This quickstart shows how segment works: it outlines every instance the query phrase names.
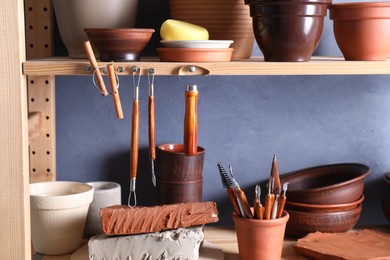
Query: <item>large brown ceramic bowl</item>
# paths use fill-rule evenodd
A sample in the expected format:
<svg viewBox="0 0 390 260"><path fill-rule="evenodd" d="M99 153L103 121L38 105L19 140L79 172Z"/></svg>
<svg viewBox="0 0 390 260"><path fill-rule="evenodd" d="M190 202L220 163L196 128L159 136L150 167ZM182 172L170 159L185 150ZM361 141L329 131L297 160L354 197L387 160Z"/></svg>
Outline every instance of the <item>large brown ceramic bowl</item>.
<svg viewBox="0 0 390 260"><path fill-rule="evenodd" d="M345 232L351 229L355 226L359 219L361 214L362 208L361 203L358 207L349 210L337 212L305 212L301 211L285 210L290 214L290 218L287 223L286 230L286 234L296 237L302 237L308 234L316 231L333 233L340 232Z"/></svg>
<svg viewBox="0 0 390 260"><path fill-rule="evenodd" d="M287 199L291 201L310 204L338 204L354 202L361 197L364 189L364 179L370 172L370 168L364 164L350 163L346 163L342 164L334 164L308 168L291 172L281 176L281 182L289 182L287 193Z"/></svg>
<svg viewBox="0 0 390 260"><path fill-rule="evenodd" d="M329 6L330 17L333 21L334 35L339 48L343 54L346 60L387 60L390 54L390 2L356 2L352 3L340 3Z"/></svg>
<svg viewBox="0 0 390 260"><path fill-rule="evenodd" d="M98 28L87 28L85 31L87 35L89 40L94 48L98 50L100 57L100 61L135 61L139 60L142 51L150 41L152 35L155 30L153 29L121 28L116 29Z"/></svg>
<svg viewBox="0 0 390 260"><path fill-rule="evenodd" d="M383 178L384 181L388 190L387 191L383 198L382 203L382 208L385 216L389 223L390 221L390 173L388 173L384 175Z"/></svg>
<svg viewBox="0 0 390 260"><path fill-rule="evenodd" d="M253 29L256 40L264 56L264 61L289 61L293 62L300 61L309 61L319 42L323 31L324 19L326 15L328 6L332 0L246 0L246 4L250 5L250 12L253 22Z"/></svg>
<svg viewBox="0 0 390 260"><path fill-rule="evenodd" d="M364 195L362 195L359 199L355 201L350 203L334 204L327 205L323 204L312 204L300 203L287 200L285 206L286 210L291 210L309 212L337 212L349 210L353 209L359 206L364 200Z"/></svg>

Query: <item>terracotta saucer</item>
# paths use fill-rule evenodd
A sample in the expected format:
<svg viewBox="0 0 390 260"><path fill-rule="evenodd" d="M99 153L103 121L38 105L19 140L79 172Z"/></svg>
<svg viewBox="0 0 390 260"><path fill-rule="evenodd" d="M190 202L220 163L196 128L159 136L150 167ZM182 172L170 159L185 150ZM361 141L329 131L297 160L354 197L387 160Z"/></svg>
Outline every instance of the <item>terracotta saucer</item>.
<svg viewBox="0 0 390 260"><path fill-rule="evenodd" d="M158 53L161 61L170 62L225 62L230 61L233 53L233 48L174 48L157 48Z"/></svg>

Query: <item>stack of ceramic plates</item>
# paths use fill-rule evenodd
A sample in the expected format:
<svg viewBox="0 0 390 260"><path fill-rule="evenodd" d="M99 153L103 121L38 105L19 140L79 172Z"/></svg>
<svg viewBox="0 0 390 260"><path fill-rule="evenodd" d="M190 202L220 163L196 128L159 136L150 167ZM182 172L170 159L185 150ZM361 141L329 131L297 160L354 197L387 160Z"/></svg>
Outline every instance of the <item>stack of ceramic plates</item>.
<svg viewBox="0 0 390 260"><path fill-rule="evenodd" d="M160 42L164 47L160 48L156 48L158 53L161 61L170 62L219 62L230 61L233 53L233 48L229 48L233 41L231 40L161 40Z"/></svg>

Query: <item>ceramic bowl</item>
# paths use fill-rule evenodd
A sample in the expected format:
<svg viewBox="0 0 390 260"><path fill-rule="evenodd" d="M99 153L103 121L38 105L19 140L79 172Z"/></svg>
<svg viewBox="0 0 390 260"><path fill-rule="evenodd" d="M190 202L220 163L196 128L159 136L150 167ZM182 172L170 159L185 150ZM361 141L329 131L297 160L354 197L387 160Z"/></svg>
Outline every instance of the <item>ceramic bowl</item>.
<svg viewBox="0 0 390 260"><path fill-rule="evenodd" d="M157 48L158 56L159 54L160 61L171 62L227 62L231 60L233 51L233 48Z"/></svg>
<svg viewBox="0 0 390 260"><path fill-rule="evenodd" d="M290 62L305 61L309 61L319 42L323 31L324 19L326 15L328 6L332 0L246 0L246 4L250 5L250 14L253 20L253 28L256 41L264 56L264 61L285 61Z"/></svg>
<svg viewBox="0 0 390 260"><path fill-rule="evenodd" d="M223 48L229 48L230 46L233 42L232 40L161 40L160 42L164 47L171 48Z"/></svg>
<svg viewBox="0 0 390 260"><path fill-rule="evenodd" d="M88 28L84 30L92 46L99 52L100 60L103 61L137 61L140 59L140 55L142 51L148 44L155 29L122 28L115 29L99 28Z"/></svg>
<svg viewBox="0 0 390 260"><path fill-rule="evenodd" d="M355 201L350 203L334 204L327 205L323 204L312 204L300 203L287 200L285 206L286 209L295 210L295 211L316 212L335 212L344 211L356 208L356 207L364 201L364 195L362 195L359 199Z"/></svg>
<svg viewBox="0 0 390 260"><path fill-rule="evenodd" d="M350 3L341 3L329 5L330 17L333 21L334 35L338 46L346 60L365 60L369 61L378 60L387 60L390 54L390 2L354 2Z"/></svg>
<svg viewBox="0 0 390 260"><path fill-rule="evenodd" d="M353 202L359 199L362 195L364 188L364 179L370 172L370 168L364 164L350 163L345 163L341 164L333 164L320 166L299 170L285 174L281 176L281 182L289 182L287 193L288 200L301 203L314 204L340 204Z"/></svg>
<svg viewBox="0 0 390 260"><path fill-rule="evenodd" d="M389 223L390 221L390 173L383 175L383 181L385 182L387 190L387 192L384 196L382 200L382 206L383 212L385 216Z"/></svg>
<svg viewBox="0 0 390 260"><path fill-rule="evenodd" d="M60 181L56 182L43 182L30 184L31 227L32 244L35 250L41 254L54 255L58 255L71 253L79 247L81 243L86 219L90 203L92 202L94 190L92 186L84 183L74 182L65 182Z"/></svg>
<svg viewBox="0 0 390 260"><path fill-rule="evenodd" d="M349 210L336 212L306 212L302 211L286 210L289 213L290 217L286 227L286 234L296 237L302 237L308 234L316 231L333 233L340 232L345 232L351 229L355 226L359 219L361 214L362 208L361 203L358 207Z"/></svg>

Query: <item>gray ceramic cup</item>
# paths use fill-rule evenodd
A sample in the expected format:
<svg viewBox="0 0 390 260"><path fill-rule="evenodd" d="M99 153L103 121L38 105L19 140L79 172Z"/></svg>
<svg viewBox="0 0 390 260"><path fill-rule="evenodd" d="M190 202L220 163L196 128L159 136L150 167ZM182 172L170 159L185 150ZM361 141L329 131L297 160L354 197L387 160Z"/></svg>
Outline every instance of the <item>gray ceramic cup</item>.
<svg viewBox="0 0 390 260"><path fill-rule="evenodd" d="M89 208L84 232L84 236L88 237L93 236L98 234L102 234L100 214L99 213L101 208L102 208L114 205L121 205L121 188L120 184L114 182L102 181L97 182L92 182L86 183L94 187L94 195L93 200Z"/></svg>

